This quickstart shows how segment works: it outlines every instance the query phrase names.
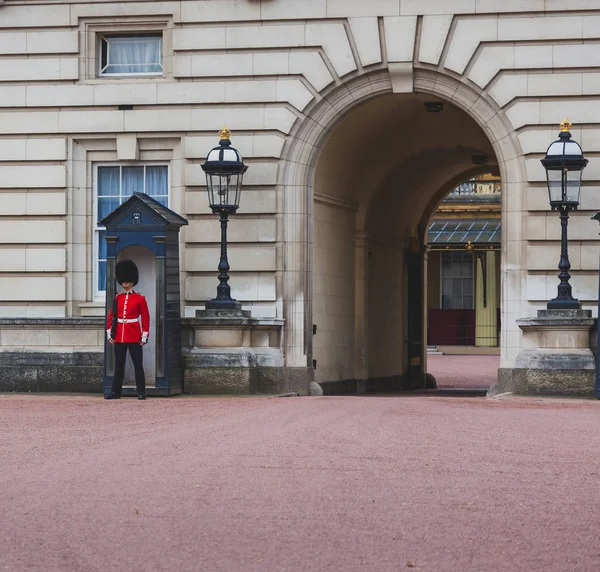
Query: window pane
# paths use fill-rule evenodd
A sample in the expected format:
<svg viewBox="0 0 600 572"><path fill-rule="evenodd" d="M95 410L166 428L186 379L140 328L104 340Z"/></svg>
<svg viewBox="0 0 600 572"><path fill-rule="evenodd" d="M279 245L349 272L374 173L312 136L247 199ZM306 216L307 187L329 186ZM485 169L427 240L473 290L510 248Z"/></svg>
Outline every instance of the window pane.
<svg viewBox="0 0 600 572"><path fill-rule="evenodd" d="M168 170L166 166L148 166L146 169L146 193L154 198L159 202L165 206L168 206Z"/></svg>
<svg viewBox="0 0 600 572"><path fill-rule="evenodd" d="M443 295L450 296L451 296L452 292L452 280L450 279L443 279L442 284L442 291Z"/></svg>
<svg viewBox="0 0 600 572"><path fill-rule="evenodd" d="M105 240L106 235L106 231L98 231L98 258L101 260L106 260L107 256L106 239Z"/></svg>
<svg viewBox="0 0 600 572"><path fill-rule="evenodd" d="M103 292L106 290L106 261L101 261L98 265L98 288L97 286L98 291Z"/></svg>
<svg viewBox="0 0 600 572"><path fill-rule="evenodd" d="M118 196L120 188L120 167L98 167L98 196Z"/></svg>
<svg viewBox="0 0 600 572"><path fill-rule="evenodd" d="M144 169L143 165L138 167L122 167L122 192L123 200L125 200L135 192L144 193Z"/></svg>
<svg viewBox="0 0 600 572"><path fill-rule="evenodd" d="M107 37L106 41L102 43L103 49L107 52L102 54L102 59L108 63L101 69L101 73L106 74L162 73L162 36L151 37L131 36L129 37Z"/></svg>
<svg viewBox="0 0 600 572"><path fill-rule="evenodd" d="M119 197L98 197L98 223L120 205L120 201Z"/></svg>
<svg viewBox="0 0 600 572"><path fill-rule="evenodd" d="M169 188L168 181L168 165L154 165L146 166L142 164L134 166L98 166L97 171L97 202L98 220L101 220L123 203L135 192L145 192L167 207L168 205ZM107 252L105 236L107 231L96 229L98 243L95 259L97 266L97 292L105 292L106 284L106 260Z"/></svg>

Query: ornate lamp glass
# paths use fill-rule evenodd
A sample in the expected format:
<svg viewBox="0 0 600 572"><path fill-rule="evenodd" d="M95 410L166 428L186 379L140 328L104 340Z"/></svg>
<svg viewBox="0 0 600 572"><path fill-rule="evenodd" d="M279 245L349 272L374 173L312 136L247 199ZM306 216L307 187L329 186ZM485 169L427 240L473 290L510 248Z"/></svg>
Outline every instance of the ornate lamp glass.
<svg viewBox="0 0 600 572"><path fill-rule="evenodd" d="M568 214L570 210L576 210L579 204L582 175L583 170L588 163L579 144L572 140L570 130L572 125L566 118L561 125L559 139L551 144L541 162L547 172L547 183L551 210L559 210L561 221L561 257L558 267L560 271L557 297L547 303L547 309L581 309L581 303L572 297L572 290L569 282L570 276L569 271L571 267L568 256L567 236Z"/></svg>
<svg viewBox="0 0 600 572"><path fill-rule="evenodd" d="M572 125L566 118L561 125L561 131L558 139L549 146L545 158L540 161L546 170L550 204L553 210L563 207L574 210L578 207L580 194L582 174L584 168L588 164L588 160L584 158L582 149L578 143L572 140L570 130Z"/></svg>
<svg viewBox="0 0 600 572"><path fill-rule="evenodd" d="M239 205L243 176L247 169L239 152L232 146L229 138L231 133L225 126L220 132L221 139L219 145L210 151L205 162L202 167L205 173L209 198L209 204L214 213L224 210L235 213Z"/></svg>
<svg viewBox="0 0 600 572"><path fill-rule="evenodd" d="M231 144L229 139L231 132L224 126L220 133L221 139L219 145L210 151L205 162L202 166L206 176L208 194L210 207L214 213L219 213L221 226L221 256L218 268L219 272L219 284L217 288L217 297L206 302L205 307L211 310L240 310L242 304L231 298L228 273L230 269L227 256L227 233L228 215L237 211L239 205L243 175L247 169L240 154Z"/></svg>

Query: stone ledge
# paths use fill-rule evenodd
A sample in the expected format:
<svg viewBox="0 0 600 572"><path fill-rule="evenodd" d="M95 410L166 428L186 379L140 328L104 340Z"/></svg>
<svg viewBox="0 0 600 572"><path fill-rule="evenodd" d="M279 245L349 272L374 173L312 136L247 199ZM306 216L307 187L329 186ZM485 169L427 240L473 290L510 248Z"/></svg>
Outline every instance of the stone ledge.
<svg viewBox="0 0 600 572"><path fill-rule="evenodd" d="M280 318L252 318L246 310L242 312L249 315L231 316L218 316L214 315L202 316L191 318L181 318L182 325L190 327L208 325L217 325L222 324L228 326L236 325L243 326L254 326L283 327L286 319ZM100 328L104 327L105 321L104 317L67 317L65 318L0 318L0 326L86 326L92 326Z"/></svg>
<svg viewBox="0 0 600 572"><path fill-rule="evenodd" d="M82 327L87 326L100 328L104 328L104 318L100 317L71 317L67 318L0 318L0 326L16 327L17 326L27 327L46 326L60 327L71 326L78 326Z"/></svg>
<svg viewBox="0 0 600 572"><path fill-rule="evenodd" d="M573 326L581 328L592 327L596 324L596 319L592 318L592 314L591 310L557 310L547 309L537 311L537 317L525 318L517 320L516 322L522 330L533 329L554 328L559 327L563 329Z"/></svg>

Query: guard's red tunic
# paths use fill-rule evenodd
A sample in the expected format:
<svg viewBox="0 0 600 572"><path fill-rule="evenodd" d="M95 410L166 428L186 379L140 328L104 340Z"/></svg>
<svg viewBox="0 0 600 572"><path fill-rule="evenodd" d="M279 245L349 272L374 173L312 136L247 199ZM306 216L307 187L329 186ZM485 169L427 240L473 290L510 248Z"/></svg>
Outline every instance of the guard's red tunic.
<svg viewBox="0 0 600 572"><path fill-rule="evenodd" d="M114 340L117 343L140 343L142 336L148 339L149 333L149 324L150 320L148 306L145 297L137 292L132 291L128 293L122 292L116 296L117 302L117 321L116 332ZM113 313L112 308L109 312L106 328L107 334L110 336L113 320ZM140 317L141 319L141 328L140 325Z"/></svg>

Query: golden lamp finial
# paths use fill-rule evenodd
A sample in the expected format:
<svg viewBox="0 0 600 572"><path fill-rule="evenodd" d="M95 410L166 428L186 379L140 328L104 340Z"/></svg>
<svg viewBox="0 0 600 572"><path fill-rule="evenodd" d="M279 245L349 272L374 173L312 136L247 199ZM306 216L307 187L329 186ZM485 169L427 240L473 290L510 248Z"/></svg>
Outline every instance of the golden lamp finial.
<svg viewBox="0 0 600 572"><path fill-rule="evenodd" d="M223 140L229 140L229 139L231 135L231 131L226 128L228 127L224 126L223 127L219 133L222 141Z"/></svg>
<svg viewBox="0 0 600 572"><path fill-rule="evenodd" d="M571 126L572 128L572 123L565 117L563 121L560 125L560 128L561 132L570 132Z"/></svg>

